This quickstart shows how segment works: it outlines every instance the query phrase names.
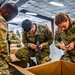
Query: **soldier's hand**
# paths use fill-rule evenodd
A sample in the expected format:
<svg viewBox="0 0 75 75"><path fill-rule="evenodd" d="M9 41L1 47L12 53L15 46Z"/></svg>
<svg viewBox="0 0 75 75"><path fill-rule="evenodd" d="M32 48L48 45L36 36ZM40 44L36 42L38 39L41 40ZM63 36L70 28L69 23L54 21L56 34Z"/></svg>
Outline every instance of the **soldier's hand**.
<svg viewBox="0 0 75 75"><path fill-rule="evenodd" d="M70 44L66 46L67 50L72 50L74 47L74 43L72 41Z"/></svg>
<svg viewBox="0 0 75 75"><path fill-rule="evenodd" d="M60 49L65 50L67 50L67 48L62 44L59 45Z"/></svg>
<svg viewBox="0 0 75 75"><path fill-rule="evenodd" d="M43 48L42 44L39 46L41 50Z"/></svg>
<svg viewBox="0 0 75 75"><path fill-rule="evenodd" d="M36 50L37 49L37 45L33 44L30 44L31 49L35 49Z"/></svg>

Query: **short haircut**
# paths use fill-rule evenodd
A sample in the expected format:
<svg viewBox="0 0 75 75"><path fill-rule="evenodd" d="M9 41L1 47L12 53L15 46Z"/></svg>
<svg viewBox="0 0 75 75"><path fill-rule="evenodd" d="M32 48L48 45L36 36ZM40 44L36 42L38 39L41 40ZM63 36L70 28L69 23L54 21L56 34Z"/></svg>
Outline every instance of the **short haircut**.
<svg viewBox="0 0 75 75"><path fill-rule="evenodd" d="M27 19L22 22L22 27L24 30L24 31L28 32L32 27L32 22L29 20Z"/></svg>
<svg viewBox="0 0 75 75"><path fill-rule="evenodd" d="M57 25L63 22L66 22L68 18L69 22L70 21L70 17L66 14L64 13L60 13L56 15L55 18L55 24Z"/></svg>
<svg viewBox="0 0 75 75"><path fill-rule="evenodd" d="M18 6L17 8L16 4L12 3L8 3L6 4L2 7L2 8L6 10L8 10L9 13L15 13L16 16L18 13Z"/></svg>

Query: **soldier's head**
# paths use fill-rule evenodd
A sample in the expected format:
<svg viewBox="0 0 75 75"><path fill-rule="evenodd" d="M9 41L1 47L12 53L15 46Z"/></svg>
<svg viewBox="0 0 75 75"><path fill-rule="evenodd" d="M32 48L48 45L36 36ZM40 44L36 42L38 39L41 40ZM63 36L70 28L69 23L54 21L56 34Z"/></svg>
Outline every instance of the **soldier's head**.
<svg viewBox="0 0 75 75"><path fill-rule="evenodd" d="M27 19L22 22L22 27L24 30L25 31L31 34L35 32L36 28L36 25L29 20Z"/></svg>
<svg viewBox="0 0 75 75"><path fill-rule="evenodd" d="M0 8L0 11L2 15L5 19L7 21L8 21L14 18L18 13L18 7L13 3L8 3L6 4Z"/></svg>
<svg viewBox="0 0 75 75"><path fill-rule="evenodd" d="M70 22L70 18L67 14L63 13L58 13L60 14L56 14L55 19L55 24L60 28L63 30L67 30L69 28Z"/></svg>

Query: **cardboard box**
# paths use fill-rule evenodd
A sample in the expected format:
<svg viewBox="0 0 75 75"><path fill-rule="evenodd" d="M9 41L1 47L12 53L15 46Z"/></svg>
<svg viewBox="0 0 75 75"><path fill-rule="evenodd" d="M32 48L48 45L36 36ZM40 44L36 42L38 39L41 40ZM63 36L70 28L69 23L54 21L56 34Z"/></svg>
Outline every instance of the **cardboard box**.
<svg viewBox="0 0 75 75"><path fill-rule="evenodd" d="M17 69L25 75L75 75L75 64L70 62L63 61L59 60L60 61L50 62L43 64L31 67L27 68L25 68L25 69L18 66L15 68ZM15 66L14 65L14 67L15 67Z"/></svg>
<svg viewBox="0 0 75 75"><path fill-rule="evenodd" d="M60 61L56 61L51 63L50 62L37 66L29 68L27 68L27 71L31 72L36 75L75 75L75 64L70 62L63 61L59 60Z"/></svg>

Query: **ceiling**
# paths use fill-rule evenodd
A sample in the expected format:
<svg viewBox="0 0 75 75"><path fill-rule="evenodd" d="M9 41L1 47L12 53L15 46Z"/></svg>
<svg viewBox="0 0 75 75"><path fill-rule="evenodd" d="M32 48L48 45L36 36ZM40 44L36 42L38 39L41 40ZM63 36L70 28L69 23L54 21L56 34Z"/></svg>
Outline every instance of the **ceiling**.
<svg viewBox="0 0 75 75"><path fill-rule="evenodd" d="M74 18L75 16L75 0L26 0L27 1L23 0L24 1L26 2L22 2L25 4L20 5L16 4L25 10L39 14L45 16L52 18L53 15L54 17L56 13L63 12L68 14L72 17ZM62 7L57 6L49 4L51 1L53 1L64 4L64 6ZM20 1L21 1L21 0L20 0Z"/></svg>
<svg viewBox="0 0 75 75"><path fill-rule="evenodd" d="M45 22L45 21L54 19L54 17L57 13L62 12L67 13L71 18L75 18L75 0L0 0L0 1L1 2L3 6L5 3L9 3L12 2L16 4L17 5L19 10L19 14L18 14L16 18L15 16L16 23L19 23L19 25L22 21L23 20L27 18L37 22ZM64 6L62 7L49 4L51 1L52 1L64 4ZM39 16L27 15L26 16L26 12L29 12L37 14ZM6 1L3 3L1 1L2 1ZM12 22L14 22L13 19ZM42 18L44 19L41 19Z"/></svg>
<svg viewBox="0 0 75 75"><path fill-rule="evenodd" d="M55 14L60 12L64 12L68 14L72 17L74 18L75 16L75 0L8 0L6 1L17 3L15 4L19 7L19 11L24 10L25 10L38 14L52 18L52 16L55 16ZM55 6L48 3L50 2L53 1L64 4L64 6L63 7Z"/></svg>

